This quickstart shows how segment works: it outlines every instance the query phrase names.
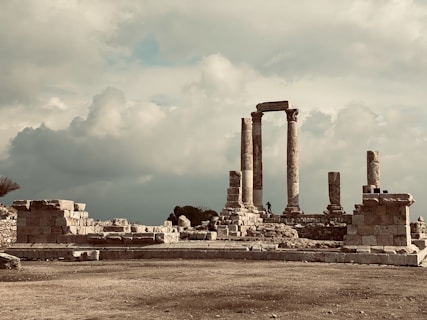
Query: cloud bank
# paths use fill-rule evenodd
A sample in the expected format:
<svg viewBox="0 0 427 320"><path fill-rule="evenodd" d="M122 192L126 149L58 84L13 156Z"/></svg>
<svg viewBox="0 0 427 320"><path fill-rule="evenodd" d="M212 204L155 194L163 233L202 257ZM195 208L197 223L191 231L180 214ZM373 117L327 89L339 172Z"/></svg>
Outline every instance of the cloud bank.
<svg viewBox="0 0 427 320"><path fill-rule="evenodd" d="M109 2L49 1L29 2L24 8L17 0L0 4L0 68L5 71L0 75L0 173L18 182L22 187L1 200L6 203L16 199L65 198L87 203L91 216L101 219L124 217L147 224L161 223L176 205L206 206L218 211L225 205L229 170L240 170L240 118L249 117L258 102L287 100L300 109L299 126L301 208L308 213L321 213L328 204L327 171L341 171L342 201L346 211L351 212L354 204L361 202L361 186L366 183L366 150L380 150L382 187L390 192L411 192L417 201L412 208L412 218L422 215L427 207L426 180L426 113L424 105L427 97L424 87L427 72L426 5L418 1L386 1L314 2L286 3L274 0L268 3L235 1L226 5L222 3L134 1ZM273 204L273 211L280 214L286 205L286 114L276 113L263 116L264 198Z"/></svg>

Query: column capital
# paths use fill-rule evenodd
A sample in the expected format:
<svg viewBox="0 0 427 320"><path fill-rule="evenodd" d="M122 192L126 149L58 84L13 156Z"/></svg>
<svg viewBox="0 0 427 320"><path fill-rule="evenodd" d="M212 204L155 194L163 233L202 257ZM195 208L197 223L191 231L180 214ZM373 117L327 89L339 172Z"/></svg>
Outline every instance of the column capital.
<svg viewBox="0 0 427 320"><path fill-rule="evenodd" d="M261 119L263 115L263 112L252 112L251 114L253 123L256 124L261 124Z"/></svg>
<svg viewBox="0 0 427 320"><path fill-rule="evenodd" d="M299 111L298 109L289 109L285 110L285 111L287 115L287 120L288 122L293 121L297 122L297 118Z"/></svg>

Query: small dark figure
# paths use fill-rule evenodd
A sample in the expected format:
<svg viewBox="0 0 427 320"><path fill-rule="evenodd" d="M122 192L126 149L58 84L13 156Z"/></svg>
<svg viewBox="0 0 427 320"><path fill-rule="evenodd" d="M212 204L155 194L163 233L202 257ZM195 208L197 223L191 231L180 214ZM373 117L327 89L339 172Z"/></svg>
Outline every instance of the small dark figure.
<svg viewBox="0 0 427 320"><path fill-rule="evenodd" d="M272 213L271 210L271 203L269 202L266 203L267 207L267 211L268 213Z"/></svg>

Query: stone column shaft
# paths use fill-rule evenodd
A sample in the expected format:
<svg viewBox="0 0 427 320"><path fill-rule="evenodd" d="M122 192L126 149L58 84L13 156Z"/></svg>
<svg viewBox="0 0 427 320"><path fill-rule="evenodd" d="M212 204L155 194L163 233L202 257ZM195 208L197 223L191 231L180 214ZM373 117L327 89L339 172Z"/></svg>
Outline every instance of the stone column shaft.
<svg viewBox="0 0 427 320"><path fill-rule="evenodd" d="M260 210L263 210L263 178L262 155L262 124L261 119L264 113L260 112L251 112L252 119L252 123L253 153L253 202L255 207Z"/></svg>
<svg viewBox="0 0 427 320"><path fill-rule="evenodd" d="M328 172L328 183L329 199L330 203L327 207L327 211L325 211L325 213L334 214L341 214L345 213L341 205L340 174L340 172Z"/></svg>
<svg viewBox="0 0 427 320"><path fill-rule="evenodd" d="M380 188L380 160L379 151L367 151L367 184L375 186L375 188Z"/></svg>
<svg viewBox="0 0 427 320"><path fill-rule="evenodd" d="M301 213L299 205L299 161L298 138L297 121L298 109L286 109L287 119L287 123L288 127L287 134L287 191L288 203L284 213Z"/></svg>
<svg viewBox="0 0 427 320"><path fill-rule="evenodd" d="M242 183L242 200L246 208L253 208L253 151L252 128L252 119L248 118L242 118L241 139L241 161Z"/></svg>
<svg viewBox="0 0 427 320"><path fill-rule="evenodd" d="M380 187L380 160L379 151L367 151L367 185L363 187L363 193L373 193L375 188L379 189Z"/></svg>
<svg viewBox="0 0 427 320"><path fill-rule="evenodd" d="M340 205L340 173L338 172L328 172L328 184L329 196L330 204L333 205Z"/></svg>

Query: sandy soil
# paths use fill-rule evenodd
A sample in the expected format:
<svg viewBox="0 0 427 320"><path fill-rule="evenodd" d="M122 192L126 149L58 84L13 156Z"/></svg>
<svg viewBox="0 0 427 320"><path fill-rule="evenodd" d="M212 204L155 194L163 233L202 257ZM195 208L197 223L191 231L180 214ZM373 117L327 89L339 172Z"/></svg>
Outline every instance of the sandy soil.
<svg viewBox="0 0 427 320"><path fill-rule="evenodd" d="M23 262L23 271L0 270L0 319L297 319L427 319L427 268L365 265L255 261L191 260L136 260L130 261L62 262Z"/></svg>

